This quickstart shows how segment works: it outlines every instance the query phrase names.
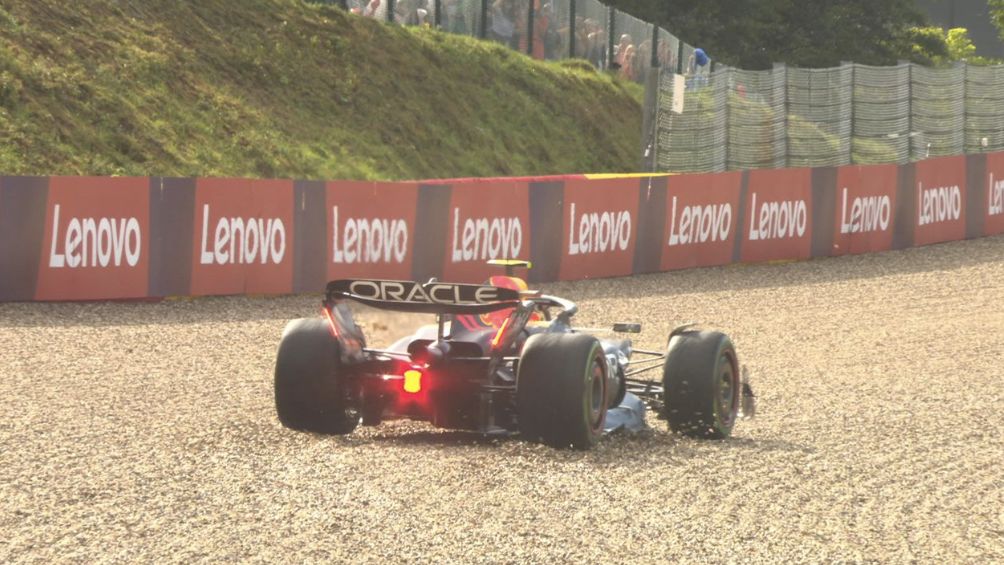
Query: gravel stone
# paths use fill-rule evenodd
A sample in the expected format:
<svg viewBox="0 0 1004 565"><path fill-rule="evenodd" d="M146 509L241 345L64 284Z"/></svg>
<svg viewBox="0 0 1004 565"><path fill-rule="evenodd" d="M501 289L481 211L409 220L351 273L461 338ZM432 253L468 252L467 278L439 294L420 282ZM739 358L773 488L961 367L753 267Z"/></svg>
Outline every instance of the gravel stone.
<svg viewBox="0 0 1004 565"><path fill-rule="evenodd" d="M281 428L273 410L272 373L277 342L288 319L316 315L320 296L198 298L149 303L0 303L0 545L0 563L125 562L597 563L602 562L754 563L775 562L987 563L1004 561L1004 373L1004 236L880 254L771 265L745 265L545 285L547 291L579 302L578 326L589 327L618 322L642 322L637 347L660 349L674 325L695 320L730 334L758 392L758 419L738 424L733 439L718 442L682 439L652 417L653 434L606 438L591 452L557 450L511 438L487 438L399 420L339 438L300 433ZM419 317L360 310L373 345L384 345L422 321Z"/></svg>

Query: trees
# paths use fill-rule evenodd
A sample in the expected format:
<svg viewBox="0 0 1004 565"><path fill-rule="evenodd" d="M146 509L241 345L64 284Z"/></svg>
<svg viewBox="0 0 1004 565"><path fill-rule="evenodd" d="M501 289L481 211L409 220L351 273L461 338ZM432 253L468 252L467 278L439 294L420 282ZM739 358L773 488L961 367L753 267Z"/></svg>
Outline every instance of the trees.
<svg viewBox="0 0 1004 565"><path fill-rule="evenodd" d="M1002 39L1004 39L1004 0L988 0L988 4L991 20L997 28Z"/></svg>
<svg viewBox="0 0 1004 565"><path fill-rule="evenodd" d="M914 0L840 0L706 0L698 3L691 0L610 0L615 7L663 27L692 45L702 47L717 60L745 69L765 69L777 61L804 67L829 67L847 61L876 65L892 64L901 59L910 59L927 64L935 56L947 56L947 47L930 34L918 33L916 28L926 25L926 18L917 8ZM1004 0L990 0L1001 4L1004 12Z"/></svg>

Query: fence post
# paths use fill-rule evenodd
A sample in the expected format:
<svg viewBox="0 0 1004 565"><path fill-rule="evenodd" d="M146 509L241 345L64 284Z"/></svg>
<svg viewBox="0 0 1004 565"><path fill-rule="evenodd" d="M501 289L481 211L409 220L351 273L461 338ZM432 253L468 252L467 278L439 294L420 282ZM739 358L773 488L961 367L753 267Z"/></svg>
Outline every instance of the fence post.
<svg viewBox="0 0 1004 565"><path fill-rule="evenodd" d="M658 26L653 25L653 43L651 64L645 75L645 92L643 108L643 121L641 146L642 156L642 171L653 173L656 169L656 158L655 153L656 149L658 114L659 110L658 103L661 71L660 62L657 56Z"/></svg>
<svg viewBox="0 0 1004 565"><path fill-rule="evenodd" d="M780 154L783 155L782 167L788 167L789 163L789 145L788 141L789 129L788 125L789 117L788 87L786 63L774 63L772 74L781 74L781 90L783 114L781 122L784 134L781 138L781 142L783 146ZM777 79L775 76L774 80L775 86L777 83ZM779 153L775 148L775 154ZM777 96L776 90L774 95Z"/></svg>
<svg viewBox="0 0 1004 565"><path fill-rule="evenodd" d="M478 37L482 39L486 38L487 18L488 4L488 0L481 0L481 7L480 11Z"/></svg>
<svg viewBox="0 0 1004 565"><path fill-rule="evenodd" d="M850 61L841 61L841 67L849 67L851 75L850 80L850 103L849 126L848 130L849 134L846 164L854 164L853 154L855 123L855 64Z"/></svg>
<svg viewBox="0 0 1004 565"><path fill-rule="evenodd" d="M913 162L914 158L914 140L916 136L913 130L913 82L912 73L913 63L906 60L899 60L897 65L907 65L907 91L908 95L907 102L907 162Z"/></svg>
<svg viewBox="0 0 1004 565"><path fill-rule="evenodd" d="M659 66L658 56L659 40L659 28L656 24L652 24L653 31L652 32L651 57L650 62L650 67L654 68Z"/></svg>
<svg viewBox="0 0 1004 565"><path fill-rule="evenodd" d="M390 23L395 23L395 14L396 0L388 0L387 7L387 12L386 21Z"/></svg>
<svg viewBox="0 0 1004 565"><path fill-rule="evenodd" d="M576 13L576 0L569 0L569 33L568 58L575 58L576 38L576 31L575 27Z"/></svg>
<svg viewBox="0 0 1004 565"><path fill-rule="evenodd" d="M683 74L683 59L684 47L685 45L683 41L678 40L677 64L676 73L679 74Z"/></svg>
<svg viewBox="0 0 1004 565"><path fill-rule="evenodd" d="M963 69L962 76L962 104L963 108L962 117L963 121L962 125L963 135L962 150L964 155L967 151L966 149L968 136L968 126L969 122L968 117L969 113L968 94L968 62L964 59L961 63ZM975 141L977 147L980 147L980 139ZM986 150L981 147L978 151L983 152Z"/></svg>
<svg viewBox="0 0 1004 565"><path fill-rule="evenodd" d="M435 16L434 17L434 26L436 29L440 29L442 24L441 18L442 0L435 0L434 3Z"/></svg>
<svg viewBox="0 0 1004 565"><path fill-rule="evenodd" d="M612 7L608 7L608 27L607 36L608 40L607 45L607 68L611 68L614 61L614 49L615 41L614 36L616 32L615 17L616 10Z"/></svg>
<svg viewBox="0 0 1004 565"><path fill-rule="evenodd" d="M725 111L724 113L725 117L723 133L724 138L723 143L724 148L723 165L722 170L726 171L730 170L729 165L730 143L731 113L732 85L734 84L733 77L734 69L726 67L723 73L725 76ZM711 80L715 81L715 76L712 71Z"/></svg>
<svg viewBox="0 0 1004 565"><path fill-rule="evenodd" d="M339 6L342 10L348 11L348 0L339 0L338 2Z"/></svg>
<svg viewBox="0 0 1004 565"><path fill-rule="evenodd" d="M534 44L534 24L535 10L534 1L530 0L528 3L527 24L527 46L526 54L532 57Z"/></svg>

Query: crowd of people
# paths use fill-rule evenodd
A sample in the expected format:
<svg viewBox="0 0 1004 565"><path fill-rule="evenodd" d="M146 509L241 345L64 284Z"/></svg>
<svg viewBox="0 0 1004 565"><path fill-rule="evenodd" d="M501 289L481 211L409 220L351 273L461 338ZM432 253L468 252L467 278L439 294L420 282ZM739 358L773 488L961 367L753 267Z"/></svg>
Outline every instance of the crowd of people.
<svg viewBox="0 0 1004 565"><path fill-rule="evenodd" d="M570 34L575 33L574 57L587 60L600 69L614 71L629 80L642 80L652 60L652 41L650 36L638 41L629 33L621 33L612 48L608 43L606 25L593 17L578 15L574 27L557 15L551 0L489 0L486 18L485 37L537 58L553 60L569 56ZM475 35L478 31L481 0L440 0L438 25L442 30L457 34ZM431 25L435 23L434 0L394 0L394 21L406 25ZM386 18L386 0L346 0L351 12L364 16ZM655 57L661 66L674 69L677 64L676 48L670 41L659 41ZM709 60L699 48L690 56L683 70L688 76L699 76ZM532 27L530 21L530 1L533 5Z"/></svg>

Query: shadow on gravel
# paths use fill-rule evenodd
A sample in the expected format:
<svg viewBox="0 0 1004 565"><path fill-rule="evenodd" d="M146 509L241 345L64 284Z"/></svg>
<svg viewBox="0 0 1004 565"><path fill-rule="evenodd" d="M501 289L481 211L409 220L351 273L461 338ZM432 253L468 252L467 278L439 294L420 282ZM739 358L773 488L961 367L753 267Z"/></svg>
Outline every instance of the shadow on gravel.
<svg viewBox="0 0 1004 565"><path fill-rule="evenodd" d="M538 454L551 452L559 459L592 459L596 465L619 465L634 461L641 463L655 455L666 455L676 458L714 457L715 452L737 450L761 452L776 452L810 454L816 452L813 448L781 440L756 440L749 438L736 437L721 441L711 441L688 439L664 431L651 429L644 432L635 434L614 433L605 437L592 451L552 448L523 440L518 434L498 435L483 435L476 432L454 431L416 431L376 435L368 437L345 436L346 443L353 446L379 445L437 447L525 448ZM614 460L605 460L609 455L617 455Z"/></svg>

